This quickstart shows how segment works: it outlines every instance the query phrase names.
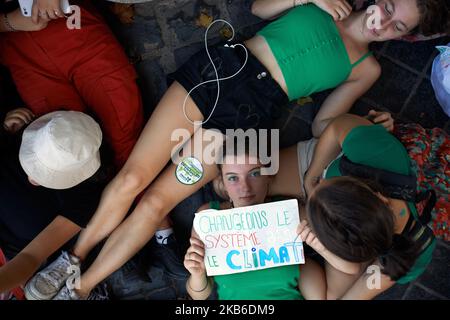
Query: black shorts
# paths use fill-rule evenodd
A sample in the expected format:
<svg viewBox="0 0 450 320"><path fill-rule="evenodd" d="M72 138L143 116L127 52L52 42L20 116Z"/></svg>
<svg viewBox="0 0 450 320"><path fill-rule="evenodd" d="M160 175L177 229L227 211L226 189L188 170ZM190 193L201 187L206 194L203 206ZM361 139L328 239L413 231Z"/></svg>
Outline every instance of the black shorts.
<svg viewBox="0 0 450 320"><path fill-rule="evenodd" d="M272 124L278 108L288 103L289 99L277 82L272 78L269 72L248 49L248 62L243 70L236 76L228 80L220 81L220 94L218 103L209 121L203 124L203 128L208 129L212 128L217 129L224 133L226 129L236 129L240 128L245 130L251 128L259 129L263 128L268 129L272 128ZM216 79L214 71L205 49L204 49L194 55L175 72L168 76L169 83L176 79L188 92L200 82ZM234 48L226 47L222 43L208 48L217 70L219 78L231 76L241 68L245 60L245 51L240 45ZM205 120L209 117L217 96L217 82L212 82L198 87L190 95L202 114Z"/></svg>

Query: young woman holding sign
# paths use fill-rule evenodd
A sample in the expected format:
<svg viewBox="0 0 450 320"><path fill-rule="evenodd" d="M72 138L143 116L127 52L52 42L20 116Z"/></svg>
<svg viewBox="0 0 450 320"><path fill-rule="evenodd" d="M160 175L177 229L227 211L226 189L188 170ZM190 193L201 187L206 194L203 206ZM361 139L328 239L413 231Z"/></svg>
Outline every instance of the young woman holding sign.
<svg viewBox="0 0 450 320"><path fill-rule="evenodd" d="M207 299L211 294L215 283L217 287L218 298L223 300L236 299L248 300L257 299L274 299L287 300L302 299L301 292L317 285L310 280L320 276L316 269L305 270L305 265L290 265L219 276L207 277L204 260L205 254L204 245L193 229L190 241L191 245L186 252L184 263L185 267L191 274L186 286L189 295L194 299ZM223 210L265 203L283 199L280 197L269 197L268 192L273 176L261 175L262 166L257 157L251 156L248 152L240 153L227 153L226 148L220 170L219 183L223 185L223 190L229 201L225 202L210 202L200 207L198 211L209 209ZM322 253L336 268L348 268L352 266L323 248ZM300 237L307 244L317 249L320 244L315 237L309 236L305 227L307 223L303 222L299 227L306 232L300 232ZM304 207L299 205L300 217L304 216Z"/></svg>
<svg viewBox="0 0 450 320"><path fill-rule="evenodd" d="M348 111L356 100L371 87L380 75L380 66L368 51L368 44L373 41L384 41L396 38L428 25L442 29L448 25L444 0L379 0L380 25L377 30L369 29L367 21L373 14L362 11L350 13L351 7L343 0L312 0L310 4L302 5L305 1L279 0L259 0L254 2L252 11L261 18L269 19L280 18L269 24L254 37L245 42L246 51L241 46L219 45L210 48L213 59L222 61L219 72L219 77L230 77L247 61L244 71L234 78L221 83L221 94L217 108L213 109L217 96L217 87L209 84L193 91L190 97L186 98L189 91L201 82L217 78L206 53L202 52L194 56L172 76L174 80L153 113L124 167L105 189L96 214L82 234L72 253L83 260L91 249L101 241L109 236L97 259L81 277L81 288L70 292L65 298L70 299L86 298L94 287L128 260L151 239L157 227L175 205L215 178L218 172L215 167L203 162L203 176L193 184L182 184L175 179L176 166L172 165L164 170L172 152L179 142L170 140L175 129L184 129L189 137L197 135L193 121L204 121L203 129L271 128L274 111L291 100L330 88L336 88L327 98L313 123L313 133L318 136L333 118ZM54 293L64 286L65 278L61 276L61 281L52 281L50 269L43 276L42 286L36 290L47 290L51 283L57 283ZM148 188L131 214L125 219L128 211L136 197Z"/></svg>
<svg viewBox="0 0 450 320"><path fill-rule="evenodd" d="M299 265L292 265L226 275L207 277L204 260L205 250L204 245L193 229L190 241L191 245L188 249L185 258L184 265L191 274L186 286L189 295L194 299L206 299L211 295L215 281L219 299L302 299L298 286L299 274ZM268 190L272 177L267 175L261 175L262 166L258 159L248 154L248 153L238 155L230 154L224 157L224 163L220 168L220 176L225 190L229 198L228 202L210 202L200 207L198 211L209 209L222 210L247 206L269 202L274 199L268 198Z"/></svg>

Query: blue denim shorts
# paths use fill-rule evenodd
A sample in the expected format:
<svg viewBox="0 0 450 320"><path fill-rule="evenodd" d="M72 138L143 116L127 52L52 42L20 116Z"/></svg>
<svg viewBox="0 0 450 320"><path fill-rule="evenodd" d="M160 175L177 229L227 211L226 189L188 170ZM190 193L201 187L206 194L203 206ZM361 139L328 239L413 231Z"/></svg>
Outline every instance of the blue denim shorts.
<svg viewBox="0 0 450 320"><path fill-rule="evenodd" d="M248 49L248 60L242 71L234 77L228 80L220 81L220 94L217 105L209 121L204 124L202 128L211 129L218 129L224 133L226 129L236 129L240 128L245 130L250 128L261 129L270 129L279 107L286 105L289 101L288 97L279 85L271 76L269 72ZM175 72L168 76L169 83L176 79L188 92L199 83L216 79L214 69L208 57L205 48L194 55ZM212 59L217 69L219 78L231 76L239 70L244 63L246 54L244 48L237 46L233 48L221 43L214 46L208 47ZM217 82L211 82L198 87L191 93L191 97L206 120L212 111L217 95Z"/></svg>

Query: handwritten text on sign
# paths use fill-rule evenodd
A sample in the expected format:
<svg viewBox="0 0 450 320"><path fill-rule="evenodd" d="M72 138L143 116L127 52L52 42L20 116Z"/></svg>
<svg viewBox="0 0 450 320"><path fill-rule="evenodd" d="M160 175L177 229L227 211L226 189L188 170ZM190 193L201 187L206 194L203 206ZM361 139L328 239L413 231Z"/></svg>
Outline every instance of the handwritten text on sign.
<svg viewBox="0 0 450 320"><path fill-rule="evenodd" d="M197 213L194 220L194 228L205 245L205 262L207 273L210 276L236 273L287 265L304 263L303 245L296 232L299 222L298 200L287 200L251 206L224 210L207 210Z"/></svg>

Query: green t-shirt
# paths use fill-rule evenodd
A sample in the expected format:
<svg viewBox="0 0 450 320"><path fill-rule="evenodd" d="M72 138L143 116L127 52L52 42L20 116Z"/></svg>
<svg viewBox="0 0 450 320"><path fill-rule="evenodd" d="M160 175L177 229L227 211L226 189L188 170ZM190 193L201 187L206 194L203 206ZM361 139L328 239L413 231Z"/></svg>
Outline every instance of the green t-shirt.
<svg viewBox="0 0 450 320"><path fill-rule="evenodd" d="M381 125L372 125L370 126L361 126L353 128L348 134L342 144L342 153L346 155L348 159L353 162L405 175L412 174L411 170L410 159L406 150L399 140L391 134ZM423 250L408 274L396 281L402 284L412 281L422 274L431 260L436 241L434 240ZM341 176L339 166L340 156L328 166L324 173L324 177L327 179L332 177ZM414 203L408 202L408 206L414 218L418 220L418 213Z"/></svg>
<svg viewBox="0 0 450 320"><path fill-rule="evenodd" d="M214 276L214 281L216 282L218 294L220 300L296 300L303 299L298 289L299 265L284 266L227 275ZM211 209L220 210L220 202L214 201L209 203ZM278 197L270 199L276 201L285 200L284 198Z"/></svg>
<svg viewBox="0 0 450 320"><path fill-rule="evenodd" d="M228 275L214 276L214 279L217 284L218 295L220 300L298 300L302 298L298 288L298 279L300 274L299 269L299 265L291 265L287 266L277 267Z"/></svg>

